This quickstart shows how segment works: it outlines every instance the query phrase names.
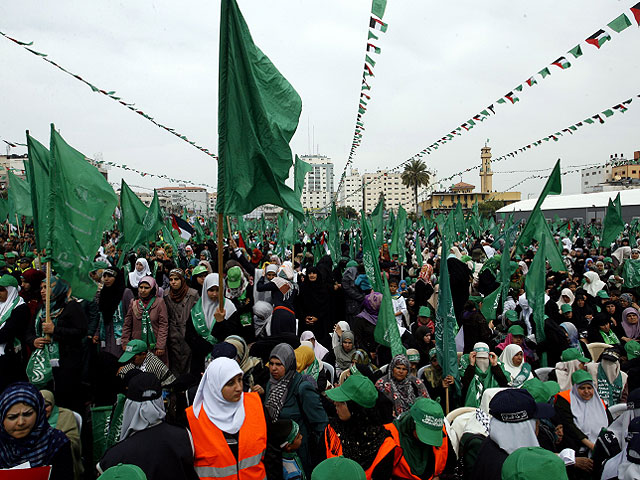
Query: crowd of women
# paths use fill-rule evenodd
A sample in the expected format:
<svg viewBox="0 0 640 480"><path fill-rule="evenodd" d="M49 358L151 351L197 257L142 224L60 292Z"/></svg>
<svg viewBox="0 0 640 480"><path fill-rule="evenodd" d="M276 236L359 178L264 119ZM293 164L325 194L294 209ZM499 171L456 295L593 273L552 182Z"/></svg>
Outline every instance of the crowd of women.
<svg viewBox="0 0 640 480"><path fill-rule="evenodd" d="M116 233L106 236L90 276L99 288L94 300L78 300L65 280L53 275L47 280L37 256L29 251L34 239L27 228L22 237L3 236L0 250L0 468L52 466L51 478L248 479L363 478L376 480L450 478L499 479L557 478L640 479L640 328L639 319L640 279L629 275L640 263L640 251L623 238L609 248L591 248L593 238L557 238L566 269L546 271L545 324L537 324L523 286L537 246L502 263L499 243L488 237L458 242L446 253L420 229L407 234L407 258L390 255L386 243L379 250L379 266L388 280L395 318L405 353L394 355L374 338L384 295L375 291L362 263L362 250L351 258L347 231L338 263L329 254L316 259L314 242L278 249L276 232L247 235L256 249L239 248L233 237L224 248L224 279L219 277L215 242L179 246L157 243L133 252L119 252ZM442 262L447 264L456 321L457 372L438 363L442 346L435 343ZM507 294L496 311L482 307L484 298L502 286ZM501 285L501 265L509 264L508 285ZM51 375L36 374L44 361ZM50 322L43 301L50 295Z"/></svg>

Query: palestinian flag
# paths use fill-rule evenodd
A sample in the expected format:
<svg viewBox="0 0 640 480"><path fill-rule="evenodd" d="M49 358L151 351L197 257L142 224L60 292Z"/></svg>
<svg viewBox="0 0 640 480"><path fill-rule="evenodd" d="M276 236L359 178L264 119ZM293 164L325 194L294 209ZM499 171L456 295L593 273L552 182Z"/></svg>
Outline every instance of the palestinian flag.
<svg viewBox="0 0 640 480"><path fill-rule="evenodd" d="M17 146L17 145L11 142L9 142L5 140L2 141L8 145L8 146L12 148L16 148Z"/></svg>
<svg viewBox="0 0 640 480"><path fill-rule="evenodd" d="M467 131L470 129L468 128L466 123L462 124L461 127L465 129Z"/></svg>
<svg viewBox="0 0 640 480"><path fill-rule="evenodd" d="M545 67L545 68L538 72L542 77L543 79L547 76L551 74L551 73L548 67Z"/></svg>
<svg viewBox="0 0 640 480"><path fill-rule="evenodd" d="M382 32L386 32L388 27L388 25L380 20L377 19L373 17L370 17L370 28L376 30L378 30Z"/></svg>
<svg viewBox="0 0 640 480"><path fill-rule="evenodd" d="M521 83L519 86L514 89L514 91L521 92L523 90L523 86Z"/></svg>
<svg viewBox="0 0 640 480"><path fill-rule="evenodd" d="M631 6L631 10L634 16L636 21L640 27L640 2L632 7Z"/></svg>
<svg viewBox="0 0 640 480"><path fill-rule="evenodd" d="M592 118L596 120L597 120L602 124L606 123L605 122L600 116L599 114L592 116Z"/></svg>
<svg viewBox="0 0 640 480"><path fill-rule="evenodd" d="M379 54L381 53L381 49L370 43L367 43L367 51L369 52L373 52L377 54Z"/></svg>
<svg viewBox="0 0 640 480"><path fill-rule="evenodd" d="M507 98L513 104L519 101L519 98L515 96L513 92L510 92L503 97Z"/></svg>
<svg viewBox="0 0 640 480"><path fill-rule="evenodd" d="M561 57L560 57L551 64L554 65L564 70L565 69L569 68L571 65L569 61L563 56Z"/></svg>
<svg viewBox="0 0 640 480"><path fill-rule="evenodd" d="M362 92L361 93L361 97L363 97L363 96L369 100L372 98L368 95Z"/></svg>
<svg viewBox="0 0 640 480"><path fill-rule="evenodd" d="M526 82L530 87L538 83L532 75Z"/></svg>
<svg viewBox="0 0 640 480"><path fill-rule="evenodd" d="M368 36L368 40L373 39L377 40L379 39L373 32L369 31Z"/></svg>
<svg viewBox="0 0 640 480"><path fill-rule="evenodd" d="M473 117L473 119L481 122L484 121L484 117L483 119L482 115L478 114Z"/></svg>
<svg viewBox="0 0 640 480"><path fill-rule="evenodd" d="M373 67L375 67L376 62L370 57L367 54L365 57L365 62L370 64Z"/></svg>
<svg viewBox="0 0 640 480"><path fill-rule="evenodd" d="M583 53L580 44L577 45L577 46L570 50L569 51L568 53L572 54L574 57L575 58L579 58Z"/></svg>
<svg viewBox="0 0 640 480"><path fill-rule="evenodd" d="M182 218L172 214L171 219L173 229L177 231L181 238L182 238L187 242L195 232L195 230L187 221Z"/></svg>
<svg viewBox="0 0 640 480"><path fill-rule="evenodd" d="M492 103L491 105L487 107L490 111L491 109L491 112L495 115L494 105Z"/></svg>
<svg viewBox="0 0 640 480"><path fill-rule="evenodd" d="M631 22L624 13L609 23L608 27L615 31L617 33L621 32L630 26L631 26Z"/></svg>
<svg viewBox="0 0 640 480"><path fill-rule="evenodd" d="M623 113L628 109L625 105L621 104L614 106L613 109L620 110L621 113Z"/></svg>
<svg viewBox="0 0 640 480"><path fill-rule="evenodd" d="M370 66L366 63L365 62L364 67L365 70L364 75L367 76L374 76L373 71Z"/></svg>
<svg viewBox="0 0 640 480"><path fill-rule="evenodd" d="M599 49L605 42L611 39L610 35L603 30L601 29L585 40L586 42L595 46Z"/></svg>

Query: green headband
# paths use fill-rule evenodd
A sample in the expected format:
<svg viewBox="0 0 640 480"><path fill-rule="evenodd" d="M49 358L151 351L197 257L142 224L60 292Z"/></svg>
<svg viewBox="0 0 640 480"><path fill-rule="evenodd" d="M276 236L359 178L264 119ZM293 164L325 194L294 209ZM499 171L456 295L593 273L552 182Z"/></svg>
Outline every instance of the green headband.
<svg viewBox="0 0 640 480"><path fill-rule="evenodd" d="M283 448L288 444L293 444L293 443L298 435L300 430L299 425L295 421L291 420L292 427L290 432L286 440L280 447Z"/></svg>

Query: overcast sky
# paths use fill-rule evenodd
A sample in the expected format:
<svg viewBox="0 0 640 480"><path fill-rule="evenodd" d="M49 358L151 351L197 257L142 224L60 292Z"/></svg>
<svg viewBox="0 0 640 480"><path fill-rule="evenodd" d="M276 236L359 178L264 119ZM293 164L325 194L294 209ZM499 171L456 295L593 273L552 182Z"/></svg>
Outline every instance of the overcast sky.
<svg viewBox="0 0 640 480"><path fill-rule="evenodd" d="M633 22L629 9L637 0L615 1L578 0L518 2L504 0L443 2L420 0L389 0L385 20L390 27L376 44L383 50L376 64L363 140L353 163L361 172L393 167L434 142L563 54L573 65L566 72L551 66L552 75L531 89L525 85L517 105L497 105L496 116L425 158L440 178L479 164L480 149L488 137L494 158L548 135L634 96L629 112L610 117L604 125L593 125L495 165L494 172L551 168L558 157L564 166L604 162L611 153L630 155L640 148L639 132L640 123L640 64L637 60L640 32L635 23L598 50L583 40L625 11ZM176 1L150 0L96 2L61 0L54 2L23 0L0 3L0 30L23 41L34 41L33 48L102 89L115 90L120 97L217 153L217 84L220 1ZM304 104L299 126L291 145L295 154L320 153L334 159L337 183L349 154L360 89L371 0L238 0L254 40L299 92ZM216 185L216 164L211 158L0 36L0 139L24 143L24 130L48 145L49 123L54 122L68 142L83 153L150 172ZM172 185L112 168L109 179L146 187ZM494 188L507 189L531 173L494 174ZM579 193L579 173L564 177L564 192ZM519 187L524 198L539 191L543 181L531 180ZM581 41L584 55L576 61L565 53ZM462 176L463 181L479 186L477 170ZM21 147L11 153L25 153Z"/></svg>

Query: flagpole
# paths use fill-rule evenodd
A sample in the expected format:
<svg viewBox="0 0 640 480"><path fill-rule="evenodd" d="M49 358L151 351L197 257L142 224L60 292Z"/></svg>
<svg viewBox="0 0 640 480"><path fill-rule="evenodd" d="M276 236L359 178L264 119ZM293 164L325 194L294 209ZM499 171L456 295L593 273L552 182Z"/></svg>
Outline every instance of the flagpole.
<svg viewBox="0 0 640 480"><path fill-rule="evenodd" d="M224 217L222 213L218 213L217 230L217 247L218 245L217 253L218 263L219 285L219 298L222 298L223 294L223 234L223 227ZM225 305L222 302L221 305Z"/></svg>
<svg viewBox="0 0 640 480"><path fill-rule="evenodd" d="M16 220L16 224L18 232L18 236L21 237L20 227L17 213L15 214Z"/></svg>
<svg viewBox="0 0 640 480"><path fill-rule="evenodd" d="M446 411L445 415L448 415L450 410L449 399L449 386L445 387L445 393L446 403L445 408L446 406Z"/></svg>
<svg viewBox="0 0 640 480"><path fill-rule="evenodd" d="M46 265L46 283L45 306L45 323L51 323L50 310L50 305L51 297L50 299L51 279L51 262L47 260ZM45 337L47 340L51 340L51 335L46 333Z"/></svg>

